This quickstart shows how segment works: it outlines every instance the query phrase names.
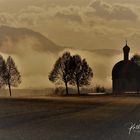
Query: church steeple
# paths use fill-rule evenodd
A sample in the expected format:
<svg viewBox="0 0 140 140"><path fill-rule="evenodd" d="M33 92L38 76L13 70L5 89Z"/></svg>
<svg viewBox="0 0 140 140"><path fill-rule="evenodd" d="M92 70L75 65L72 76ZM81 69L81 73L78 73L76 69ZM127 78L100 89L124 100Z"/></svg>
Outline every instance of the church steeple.
<svg viewBox="0 0 140 140"><path fill-rule="evenodd" d="M127 43L127 39L126 42L126 46L128 46Z"/></svg>
<svg viewBox="0 0 140 140"><path fill-rule="evenodd" d="M128 45L127 46L127 41L126 39L126 44L123 49L124 55L124 60L127 61L129 60L129 55L130 49Z"/></svg>

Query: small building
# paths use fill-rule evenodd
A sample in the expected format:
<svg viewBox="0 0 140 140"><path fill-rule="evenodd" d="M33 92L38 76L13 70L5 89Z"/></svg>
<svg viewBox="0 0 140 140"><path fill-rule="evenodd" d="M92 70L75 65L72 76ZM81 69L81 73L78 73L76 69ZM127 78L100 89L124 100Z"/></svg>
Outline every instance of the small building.
<svg viewBox="0 0 140 140"><path fill-rule="evenodd" d="M127 44L127 41L126 44L123 48L124 58L124 60L122 60L116 64L115 65L113 68L112 73L112 84L113 92L114 94L129 93L135 93L140 91L140 68L136 63L129 60L129 56L130 48Z"/></svg>

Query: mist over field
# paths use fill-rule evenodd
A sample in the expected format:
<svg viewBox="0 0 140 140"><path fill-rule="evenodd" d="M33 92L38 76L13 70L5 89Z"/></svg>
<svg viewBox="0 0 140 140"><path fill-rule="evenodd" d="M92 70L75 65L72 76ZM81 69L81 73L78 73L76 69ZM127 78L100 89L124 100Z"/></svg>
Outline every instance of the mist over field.
<svg viewBox="0 0 140 140"><path fill-rule="evenodd" d="M99 84L103 86L110 87L111 87L111 81L112 83L111 74L113 65L118 61L123 58L122 52L122 48L118 49L92 49L94 50L87 49L83 49L65 46L61 46L56 44L52 41L41 34L37 32L30 30L26 28L16 28L5 26L1 26L0 29L0 48L1 54L5 57L9 55L13 56L21 73L22 77L22 83L20 87L21 88L39 88L52 87L53 85L48 79L48 75L58 57L62 55L65 51L69 51L72 55L77 54L81 55L83 57L81 58L86 58L86 59L93 70L94 74L94 77L91 86L95 86Z"/></svg>
<svg viewBox="0 0 140 140"><path fill-rule="evenodd" d="M87 49L76 49L71 47L63 46L62 47L57 45L49 39L37 32L24 28L15 28L4 26L0 27L1 35L0 33L1 38L0 43L0 50L5 57L9 55L9 54L13 56L22 75L22 84L19 88L40 88L51 87L52 85L48 80L48 75L58 57L62 55L63 52L67 51L71 52L72 55L77 54L81 55L83 57L81 58L86 58L89 64L92 68L94 73L94 79L92 83L92 86L97 84L101 84L109 87L111 84L111 70L116 60L116 58L121 58L121 50L105 49L102 50L100 49L91 50ZM109 63L106 65L105 61ZM106 84L104 84L104 81L106 81Z"/></svg>
<svg viewBox="0 0 140 140"><path fill-rule="evenodd" d="M52 68L57 58L65 51L69 51L73 54L80 54L82 58L86 58L94 73L94 77L91 86L99 84L106 87L111 87L111 74L113 65L120 60L123 59L122 53L122 49L125 44L126 38L131 49L131 56L135 53L139 53L140 35L139 25L140 23L140 14L139 1L135 0L134 1L128 0L123 1L117 0L116 1L110 0L79 0L81 1L73 0L53 0L55 1L48 0L44 1L44 0L37 1L37 0L0 0L0 52L5 58L9 55L13 56L22 75L22 83L18 88L42 88L55 86L52 83L48 81L48 75Z"/></svg>

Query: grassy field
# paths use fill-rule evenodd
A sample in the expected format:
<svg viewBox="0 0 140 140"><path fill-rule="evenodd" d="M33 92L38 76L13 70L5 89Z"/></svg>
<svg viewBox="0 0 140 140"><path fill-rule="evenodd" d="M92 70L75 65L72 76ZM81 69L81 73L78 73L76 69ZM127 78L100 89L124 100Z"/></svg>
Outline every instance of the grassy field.
<svg viewBox="0 0 140 140"><path fill-rule="evenodd" d="M28 98L0 98L0 140L119 140L140 140L140 133L132 128L130 135L129 133L129 129L132 123L139 125L140 123L140 97L130 96L115 96L105 95L103 96L98 96L64 97L50 97L44 96Z"/></svg>

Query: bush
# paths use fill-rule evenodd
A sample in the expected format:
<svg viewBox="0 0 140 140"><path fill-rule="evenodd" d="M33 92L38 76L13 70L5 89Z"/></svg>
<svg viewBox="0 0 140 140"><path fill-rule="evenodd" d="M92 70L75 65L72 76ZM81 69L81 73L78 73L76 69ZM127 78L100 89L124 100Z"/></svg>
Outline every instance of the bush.
<svg viewBox="0 0 140 140"><path fill-rule="evenodd" d="M95 88L95 92L99 93L103 93L107 91L106 90L102 85L102 87L99 85L98 84Z"/></svg>
<svg viewBox="0 0 140 140"><path fill-rule="evenodd" d="M54 91L54 95L65 95L65 89L62 87L56 87Z"/></svg>

